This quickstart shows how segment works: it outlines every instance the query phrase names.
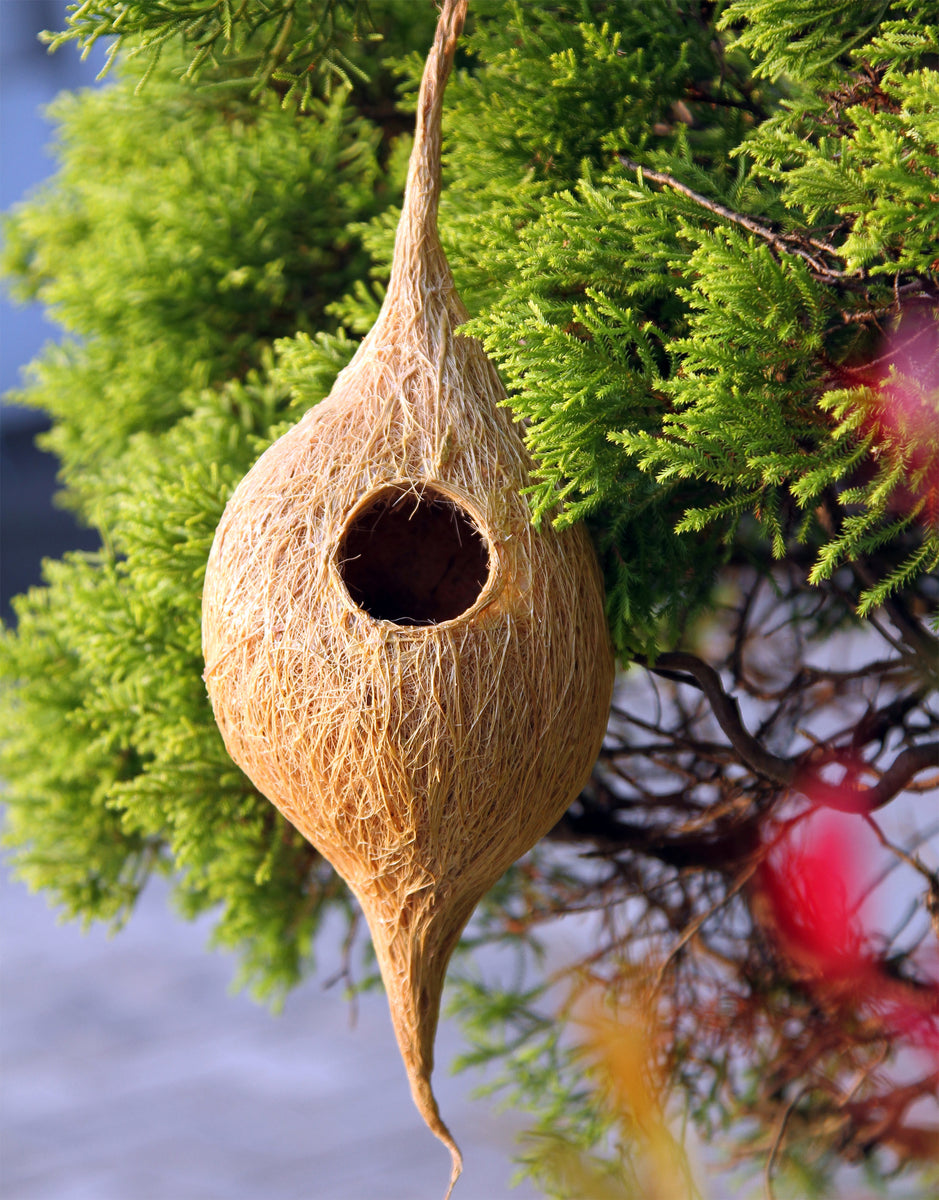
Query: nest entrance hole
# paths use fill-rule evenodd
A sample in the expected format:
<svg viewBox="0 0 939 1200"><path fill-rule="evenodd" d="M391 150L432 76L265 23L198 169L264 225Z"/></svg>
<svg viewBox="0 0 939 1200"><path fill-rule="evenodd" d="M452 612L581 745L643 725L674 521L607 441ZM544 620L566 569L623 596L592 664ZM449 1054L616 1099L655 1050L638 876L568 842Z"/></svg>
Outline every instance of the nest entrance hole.
<svg viewBox="0 0 939 1200"><path fill-rule="evenodd" d="M454 619L473 606L487 582L490 564L488 542L475 521L459 504L441 492L427 486L420 492L385 488L353 514L340 543L336 564L353 603L372 617L405 626L431 625Z"/></svg>

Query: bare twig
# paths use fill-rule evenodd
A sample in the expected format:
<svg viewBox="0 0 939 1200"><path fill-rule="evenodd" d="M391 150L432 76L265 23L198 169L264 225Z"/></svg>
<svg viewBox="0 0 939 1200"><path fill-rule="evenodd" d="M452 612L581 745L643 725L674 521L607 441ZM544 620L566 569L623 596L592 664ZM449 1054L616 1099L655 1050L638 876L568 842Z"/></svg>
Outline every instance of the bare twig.
<svg viewBox="0 0 939 1200"><path fill-rule="evenodd" d="M744 726L736 700L726 692L718 672L702 659L685 652L669 652L660 655L648 669L657 674L698 687L703 692L720 727L743 762L755 773L786 788L796 788L817 803L844 812L867 813L880 808L892 799L921 771L939 767L939 743L927 743L907 747L882 774L875 786L861 787L830 784L804 763L804 758L782 758L771 753ZM910 704L898 704L898 710L907 711Z"/></svg>
<svg viewBox="0 0 939 1200"><path fill-rule="evenodd" d="M689 653L677 651L664 653L658 656L650 670L658 674L669 673L670 677L684 683L692 683L703 692L720 727L742 760L756 773L785 787L791 786L795 776L795 763L772 754L744 727L736 699L727 694L717 671L701 659Z"/></svg>
<svg viewBox="0 0 939 1200"><path fill-rule="evenodd" d="M767 1200L775 1200L775 1193L772 1180L773 1172L788 1122L799 1101L808 1089L804 1088L798 1091L782 1112L775 1133L773 1142L764 1169L764 1193Z"/></svg>
<svg viewBox="0 0 939 1200"><path fill-rule="evenodd" d="M743 228L755 235L781 253L798 256L807 262L813 273L820 281L841 283L861 281L862 277L859 273L840 270L830 267L805 247L807 246L833 257L839 257L839 253L835 247L806 235L802 237L778 233L767 225L704 196L667 174L649 169L618 153L617 160L627 169L636 171L640 177L668 187L691 200L702 208Z"/></svg>

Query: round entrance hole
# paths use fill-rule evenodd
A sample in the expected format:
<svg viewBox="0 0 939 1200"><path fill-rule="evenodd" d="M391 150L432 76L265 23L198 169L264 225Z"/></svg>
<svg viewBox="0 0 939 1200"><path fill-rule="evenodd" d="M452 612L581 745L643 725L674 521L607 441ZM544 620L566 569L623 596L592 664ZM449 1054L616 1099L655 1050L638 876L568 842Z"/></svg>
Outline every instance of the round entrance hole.
<svg viewBox="0 0 939 1200"><path fill-rule="evenodd" d="M484 588L489 572L488 544L474 520L458 504L440 492L426 486L421 493L387 488L352 516L341 541L336 559L340 575L353 602L370 616L407 626L436 624L456 618L472 606Z"/></svg>

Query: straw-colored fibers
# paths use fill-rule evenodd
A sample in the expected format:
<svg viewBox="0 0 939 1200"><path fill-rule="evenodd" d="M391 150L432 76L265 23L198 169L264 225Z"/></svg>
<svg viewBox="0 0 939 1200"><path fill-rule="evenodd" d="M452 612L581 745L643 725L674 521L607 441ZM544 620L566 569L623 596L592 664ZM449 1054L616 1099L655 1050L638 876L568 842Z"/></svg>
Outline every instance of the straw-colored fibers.
<svg viewBox="0 0 939 1200"><path fill-rule="evenodd" d="M254 783L330 861L356 894L369 924L416 1105L453 1154L452 1184L460 1170L460 1154L439 1115L430 1084L434 1040L446 963L482 894L556 823L588 777L606 727L613 670L596 559L583 530L533 529L523 497L530 466L521 432L505 408L502 384L479 343L457 333L466 316L436 234L442 98L467 0L445 0L421 87L417 131L387 298L375 325L328 396L264 454L234 492L218 528L207 570L202 618L207 687L228 751Z"/></svg>

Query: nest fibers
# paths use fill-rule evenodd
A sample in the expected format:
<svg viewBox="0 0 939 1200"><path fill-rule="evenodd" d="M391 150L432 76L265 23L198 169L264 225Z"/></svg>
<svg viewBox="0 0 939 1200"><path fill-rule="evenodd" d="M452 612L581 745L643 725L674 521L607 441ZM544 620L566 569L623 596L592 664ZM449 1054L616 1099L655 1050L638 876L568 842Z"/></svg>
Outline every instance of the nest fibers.
<svg viewBox="0 0 939 1200"><path fill-rule="evenodd" d="M327 398L265 452L234 493L218 527L207 570L202 608L206 684L228 751L253 782L335 867L358 898L370 928L416 1106L453 1155L452 1187L462 1161L430 1089L433 1047L446 964L478 900L500 875L555 824L589 776L608 717L613 669L596 560L583 530L533 529L521 490L528 482L530 462L519 429L503 406L504 390L480 343L455 332L466 318L436 233L442 98L467 0L446 0L421 85L416 136L388 292L378 320Z"/></svg>

